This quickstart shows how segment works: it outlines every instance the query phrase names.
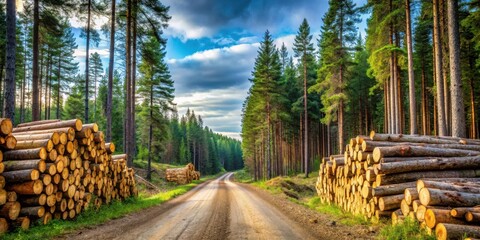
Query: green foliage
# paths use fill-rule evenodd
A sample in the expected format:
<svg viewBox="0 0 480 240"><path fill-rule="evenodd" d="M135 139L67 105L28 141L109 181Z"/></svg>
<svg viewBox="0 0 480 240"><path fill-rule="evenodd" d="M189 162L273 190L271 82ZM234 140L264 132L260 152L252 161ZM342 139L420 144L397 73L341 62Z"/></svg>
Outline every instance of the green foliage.
<svg viewBox="0 0 480 240"><path fill-rule="evenodd" d="M379 237L379 239L392 240L402 239L409 240L433 240L436 238L432 235L428 235L425 231L420 228L418 222L407 217L404 221L396 225L388 225L381 230Z"/></svg>

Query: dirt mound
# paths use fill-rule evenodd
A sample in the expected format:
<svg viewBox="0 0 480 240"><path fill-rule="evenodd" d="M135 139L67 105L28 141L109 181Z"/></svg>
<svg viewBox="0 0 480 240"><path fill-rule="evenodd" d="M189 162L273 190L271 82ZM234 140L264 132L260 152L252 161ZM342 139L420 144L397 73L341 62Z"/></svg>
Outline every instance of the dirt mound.
<svg viewBox="0 0 480 240"><path fill-rule="evenodd" d="M300 199L301 197L313 195L315 191L313 186L310 186L306 184L300 183L299 179L292 178L276 177L266 182L265 184L270 187L277 187L281 189L283 193L289 197L297 199Z"/></svg>

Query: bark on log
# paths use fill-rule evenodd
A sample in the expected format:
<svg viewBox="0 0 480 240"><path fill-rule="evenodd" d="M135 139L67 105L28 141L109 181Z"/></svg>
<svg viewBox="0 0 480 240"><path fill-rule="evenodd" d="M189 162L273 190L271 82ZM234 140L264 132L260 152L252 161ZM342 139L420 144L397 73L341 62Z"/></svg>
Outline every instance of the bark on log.
<svg viewBox="0 0 480 240"><path fill-rule="evenodd" d="M47 153L46 148L43 147L39 148L31 149L15 150L9 151L4 153L4 159L7 160L22 160L35 159L39 159L46 160L47 158Z"/></svg>
<svg viewBox="0 0 480 240"><path fill-rule="evenodd" d="M472 223L480 223L480 213L478 212L470 212L470 211L466 213L465 216L466 221Z"/></svg>
<svg viewBox="0 0 480 240"><path fill-rule="evenodd" d="M464 218L466 213L469 212L475 212L480 213L480 206L477 206L473 207L461 207L453 208L450 213L453 217L460 218Z"/></svg>
<svg viewBox="0 0 480 240"><path fill-rule="evenodd" d="M446 209L441 209L431 208L426 210L425 215L425 222L428 227L433 229L438 223L446 223L461 224L465 224L465 222L461 220L455 218L450 215L450 210Z"/></svg>
<svg viewBox="0 0 480 240"><path fill-rule="evenodd" d="M25 160L5 161L3 163L5 168L4 169L5 172L20 170L31 169L37 169L41 172L44 172L46 168L46 164L44 160L38 159L35 159L31 160Z"/></svg>
<svg viewBox="0 0 480 240"><path fill-rule="evenodd" d="M35 217L35 218L42 217L44 216L46 212L44 206L33 206L31 207L25 207L20 210L20 213L21 215Z"/></svg>
<svg viewBox="0 0 480 240"><path fill-rule="evenodd" d="M46 204L46 200L47 198L46 194L41 194L37 195L28 197L22 197L20 200L21 203L23 207L21 208L23 208L26 206L42 206Z"/></svg>
<svg viewBox="0 0 480 240"><path fill-rule="evenodd" d="M400 207L401 200L404 199L404 194L397 194L399 195L384 196L379 198L378 201L378 206L381 211L396 209L399 209Z"/></svg>
<svg viewBox="0 0 480 240"><path fill-rule="evenodd" d="M480 177L480 170L450 170L446 171L432 171L416 172L398 173L400 174L385 175L383 174L377 175L376 184L380 186L381 185L393 184L398 183L406 182L415 181L419 179L430 178L473 178Z"/></svg>
<svg viewBox="0 0 480 240"><path fill-rule="evenodd" d="M17 219L20 213L21 206L20 203L15 201L16 202L8 202L3 205L0 209L0 216L1 216L10 220L14 220Z"/></svg>
<svg viewBox="0 0 480 240"><path fill-rule="evenodd" d="M480 194L467 193L452 191L428 188L422 188L419 193L419 198L421 203L426 206L430 205L435 206L449 206L466 207L470 207L480 205Z"/></svg>
<svg viewBox="0 0 480 240"><path fill-rule="evenodd" d="M82 128L82 121L79 119L73 119L71 120L61 121L42 124L36 125L27 126L14 128L12 132L23 132L40 130L44 130L62 128L70 127L74 129L76 131L80 131Z"/></svg>
<svg viewBox="0 0 480 240"><path fill-rule="evenodd" d="M419 143L443 144L454 144L463 143L460 139L446 138L442 138L430 136L409 135L397 134L387 134L375 133L373 130L370 134L370 139L376 141L402 142Z"/></svg>
<svg viewBox="0 0 480 240"><path fill-rule="evenodd" d="M6 189L9 191L14 191L18 194L27 195L36 195L40 194L43 190L43 184L41 180L37 180L33 181L29 181L15 184L9 184Z"/></svg>
<svg viewBox="0 0 480 240"><path fill-rule="evenodd" d="M47 151L48 152L52 150L54 146L53 141L50 139L41 139L37 140L26 140L18 141L17 139L17 143L15 147L16 150L25 149L30 149L34 148L45 147L45 148Z"/></svg>
<svg viewBox="0 0 480 240"><path fill-rule="evenodd" d="M28 122L24 123L20 123L15 127L24 127L29 126L40 125L50 123L62 121L59 119L50 119L48 120L43 120Z"/></svg>
<svg viewBox="0 0 480 240"><path fill-rule="evenodd" d="M408 161L385 163L380 163L377 168L379 174L387 174L408 172L417 171L447 170L460 169L471 169L480 168L480 156L467 156L469 157L447 158L428 159L420 160Z"/></svg>
<svg viewBox="0 0 480 240"><path fill-rule="evenodd" d="M472 226L456 224L444 223L440 223L436 226L435 231L436 239L438 240L457 239L463 239L465 236L469 237L480 238L480 226Z"/></svg>
<svg viewBox="0 0 480 240"><path fill-rule="evenodd" d="M396 146L378 147L373 150L373 157L374 161L378 163L382 157L400 157L420 157L424 156L429 157L448 157L471 156L475 156L480 155L480 151L464 150L454 149L450 149L427 147L417 146L401 145Z"/></svg>
<svg viewBox="0 0 480 240"><path fill-rule="evenodd" d="M434 181L428 180L421 180L421 179L417 181L417 185L416 187L417 191L421 190L423 188L432 188L453 191L471 193L475 193L480 194L480 184L476 187L472 187L472 186L467 184L467 185L461 183L449 182Z"/></svg>
<svg viewBox="0 0 480 240"><path fill-rule="evenodd" d="M16 183L28 181L33 181L39 179L40 174L38 170L34 169L29 169L25 170L20 170L7 172L3 173L3 176L7 182L12 183Z"/></svg>

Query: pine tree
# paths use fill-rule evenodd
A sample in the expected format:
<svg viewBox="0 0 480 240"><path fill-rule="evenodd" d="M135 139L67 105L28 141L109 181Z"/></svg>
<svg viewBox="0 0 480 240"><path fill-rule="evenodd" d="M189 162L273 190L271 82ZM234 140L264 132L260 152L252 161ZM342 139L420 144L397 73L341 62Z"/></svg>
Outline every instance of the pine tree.
<svg viewBox="0 0 480 240"><path fill-rule="evenodd" d="M147 179L151 178L152 145L154 140L154 127L156 130L160 129L165 130L167 129L166 125L167 121L165 115L166 111L172 110L173 90L173 83L167 66L164 60L165 55L164 46L154 38L152 37L143 45L142 52L142 61L140 65L140 72L142 75L138 92L142 97L147 106L148 112L147 122L149 136L148 137L148 166ZM157 139L160 137L165 136L165 134L160 133L155 135L157 144L160 144L163 139Z"/></svg>
<svg viewBox="0 0 480 240"><path fill-rule="evenodd" d="M279 57L271 36L267 29L264 35L264 40L260 43L260 47L258 51L258 55L255 61L255 65L253 73L253 83L252 94L257 94L258 96L262 96L262 104L266 113L265 125L266 131L266 151L267 173L268 180L272 177L271 154L272 153L271 148L272 142L271 138L272 120L272 109L274 104L272 104L276 96L276 86L280 79L281 75L281 66Z"/></svg>
<svg viewBox="0 0 480 240"><path fill-rule="evenodd" d="M93 92L94 102L93 107L94 105L93 116L93 121L97 123L97 88L98 90L97 84L103 77L103 65L100 56L98 53L99 52L95 52L91 54L90 59L90 65L91 67L89 73L90 77L89 78L94 81L93 82Z"/></svg>
<svg viewBox="0 0 480 240"><path fill-rule="evenodd" d="M333 121L337 120L338 124L338 145L340 153L343 153L344 143L344 125L345 103L349 100L345 92L345 85L347 84L348 66L351 65L351 55L350 50L355 42L356 34L356 28L355 23L359 21L356 8L351 0L343 0L341 1L330 1L328 11L323 18L324 22L321 33L321 38L319 42L320 52L320 60L321 66L318 71L318 75L317 84L312 88L322 93L322 102L324 106L323 111L325 115L323 122L328 125Z"/></svg>
<svg viewBox="0 0 480 240"><path fill-rule="evenodd" d="M295 57L299 57L302 68L302 72L301 74L303 82L303 109L304 107L303 125L304 135L303 133L304 161L304 168L305 176L308 177L309 170L308 161L309 163L308 135L308 96L307 92L309 87L308 71L308 67L313 61L313 52L314 50L312 41L312 37L313 37L310 33L310 28L308 23L305 18L300 26L296 36L293 51L294 49Z"/></svg>

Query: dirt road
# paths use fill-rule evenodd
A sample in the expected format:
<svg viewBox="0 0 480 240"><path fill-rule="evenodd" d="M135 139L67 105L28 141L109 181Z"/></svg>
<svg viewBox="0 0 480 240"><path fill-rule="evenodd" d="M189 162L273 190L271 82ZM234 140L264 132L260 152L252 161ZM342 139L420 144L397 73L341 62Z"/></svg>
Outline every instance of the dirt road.
<svg viewBox="0 0 480 240"><path fill-rule="evenodd" d="M309 226L303 220L289 215L301 214L291 206L279 208L270 203L266 197L254 190L249 186L230 181L233 173L228 173L217 179L200 185L188 193L159 206L136 213L120 219L114 220L95 228L74 233L63 237L70 239L212 239L337 239L350 238L354 236L351 230L338 233L334 226Z"/></svg>

